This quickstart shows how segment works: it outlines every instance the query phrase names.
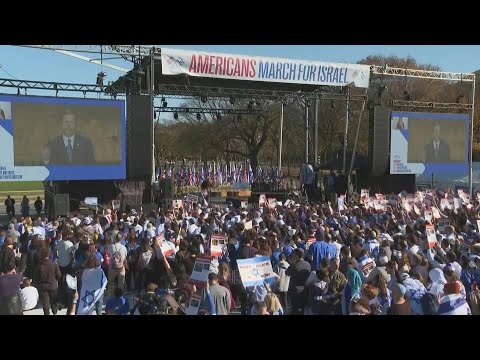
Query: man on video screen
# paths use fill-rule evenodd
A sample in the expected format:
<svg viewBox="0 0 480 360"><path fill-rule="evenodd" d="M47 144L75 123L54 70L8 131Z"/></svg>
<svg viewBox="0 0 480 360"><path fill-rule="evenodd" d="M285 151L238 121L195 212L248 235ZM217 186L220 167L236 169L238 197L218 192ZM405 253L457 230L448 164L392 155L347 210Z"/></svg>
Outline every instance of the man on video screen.
<svg viewBox="0 0 480 360"><path fill-rule="evenodd" d="M48 145L50 152L50 158L48 162L49 165L88 165L95 164L95 160L92 142L89 138L76 133L77 129L77 116L69 110L66 110L61 117L61 122L62 134L54 138ZM47 163L46 159L43 160Z"/></svg>
<svg viewBox="0 0 480 360"><path fill-rule="evenodd" d="M425 147L424 152L424 163L439 162L450 162L450 149L448 143L440 137L440 125L437 121L433 123L433 136L432 141L428 143Z"/></svg>

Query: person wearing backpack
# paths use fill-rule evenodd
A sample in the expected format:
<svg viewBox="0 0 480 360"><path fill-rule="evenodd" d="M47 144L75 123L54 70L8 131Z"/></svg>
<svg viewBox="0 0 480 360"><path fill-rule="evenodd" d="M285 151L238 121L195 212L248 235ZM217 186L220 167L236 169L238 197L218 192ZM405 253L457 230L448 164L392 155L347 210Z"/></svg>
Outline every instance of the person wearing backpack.
<svg viewBox="0 0 480 360"><path fill-rule="evenodd" d="M108 281L109 285L107 291L108 297L111 297L113 295L115 280L117 280L117 287L123 291L125 283L125 275L126 271L125 266L125 261L127 257L127 250L125 246L121 244L122 236L121 234L117 234L115 238L115 243L108 246L108 250L110 257L110 262L108 272Z"/></svg>

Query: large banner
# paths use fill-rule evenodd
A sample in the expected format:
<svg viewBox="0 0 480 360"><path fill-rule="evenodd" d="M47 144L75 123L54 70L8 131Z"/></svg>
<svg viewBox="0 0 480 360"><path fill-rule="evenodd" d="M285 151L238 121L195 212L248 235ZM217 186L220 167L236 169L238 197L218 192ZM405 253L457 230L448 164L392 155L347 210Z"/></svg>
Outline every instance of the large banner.
<svg viewBox="0 0 480 360"><path fill-rule="evenodd" d="M245 287L253 286L258 285L262 285L265 281L271 284L275 282L275 276L272 267L270 259L268 256L261 256L248 259L238 259L237 262L238 268L243 285Z"/></svg>
<svg viewBox="0 0 480 360"><path fill-rule="evenodd" d="M319 85L344 86L351 84L360 88L369 88L370 67L366 65L323 62L275 58L213 53L176 49L171 49L161 48L162 75L172 75L187 74L191 76L240 80Z"/></svg>
<svg viewBox="0 0 480 360"><path fill-rule="evenodd" d="M47 97L0 95L0 181L84 180L105 179L126 179L125 112L124 101Z"/></svg>
<svg viewBox="0 0 480 360"><path fill-rule="evenodd" d="M391 112L391 146L390 169L391 174L413 174L431 176L433 173L438 181L438 175L467 174L468 168L468 148L469 116L465 114L443 114L400 112Z"/></svg>

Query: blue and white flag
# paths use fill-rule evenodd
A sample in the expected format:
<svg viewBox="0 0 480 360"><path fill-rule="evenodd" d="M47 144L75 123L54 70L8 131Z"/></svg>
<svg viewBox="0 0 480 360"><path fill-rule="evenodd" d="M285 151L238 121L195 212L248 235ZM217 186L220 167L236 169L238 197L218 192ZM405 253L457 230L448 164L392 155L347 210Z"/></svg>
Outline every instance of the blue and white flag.
<svg viewBox="0 0 480 360"><path fill-rule="evenodd" d="M238 268L242 282L244 287L248 287L257 285L261 285L265 282L272 284L275 282L275 274L273 271L270 259L270 257L266 256L261 256L248 259L238 259L237 262Z"/></svg>
<svg viewBox="0 0 480 360"><path fill-rule="evenodd" d="M100 266L93 269L86 269L83 271L82 280L81 292L79 295L77 309L77 315L88 315L88 314L95 304L101 297L104 293L107 283L107 278L104 273Z"/></svg>

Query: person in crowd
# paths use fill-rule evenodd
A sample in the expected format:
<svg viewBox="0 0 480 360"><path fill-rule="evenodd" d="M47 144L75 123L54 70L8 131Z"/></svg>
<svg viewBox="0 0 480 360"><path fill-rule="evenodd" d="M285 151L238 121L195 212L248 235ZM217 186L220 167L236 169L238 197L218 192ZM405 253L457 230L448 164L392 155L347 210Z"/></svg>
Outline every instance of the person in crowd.
<svg viewBox="0 0 480 360"><path fill-rule="evenodd" d="M57 314L58 307L56 302L58 287L58 282L61 277L61 273L58 264L54 263L50 258L51 253L49 247L41 247L39 251L39 263L34 275L37 279L38 288L41 302L42 302L44 315L50 315L50 307L54 316Z"/></svg>
<svg viewBox="0 0 480 360"><path fill-rule="evenodd" d="M114 297L108 300L106 304L105 311L106 315L130 315L130 307L128 299L123 295L123 291L120 287L116 287L113 292L114 293Z"/></svg>
<svg viewBox="0 0 480 360"><path fill-rule="evenodd" d="M32 286L32 279L24 278L22 282L23 286L20 291L20 295L22 303L22 308L23 312L28 311L35 309L39 301L39 294L36 288Z"/></svg>
<svg viewBox="0 0 480 360"><path fill-rule="evenodd" d="M41 196L37 196L37 198L35 202L34 203L34 207L38 216L40 216L41 213L43 208L43 203L40 197Z"/></svg>

